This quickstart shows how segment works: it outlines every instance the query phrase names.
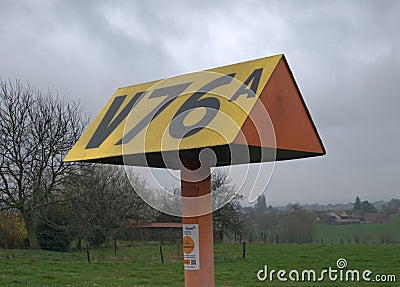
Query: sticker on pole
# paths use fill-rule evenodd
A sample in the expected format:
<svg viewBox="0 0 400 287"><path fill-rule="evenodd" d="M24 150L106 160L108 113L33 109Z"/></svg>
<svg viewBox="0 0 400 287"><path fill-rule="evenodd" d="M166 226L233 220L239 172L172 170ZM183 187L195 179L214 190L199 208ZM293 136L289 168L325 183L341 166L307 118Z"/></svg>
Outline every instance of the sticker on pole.
<svg viewBox="0 0 400 287"><path fill-rule="evenodd" d="M199 249L199 224L183 224L183 239L184 261L184 270L200 270Z"/></svg>

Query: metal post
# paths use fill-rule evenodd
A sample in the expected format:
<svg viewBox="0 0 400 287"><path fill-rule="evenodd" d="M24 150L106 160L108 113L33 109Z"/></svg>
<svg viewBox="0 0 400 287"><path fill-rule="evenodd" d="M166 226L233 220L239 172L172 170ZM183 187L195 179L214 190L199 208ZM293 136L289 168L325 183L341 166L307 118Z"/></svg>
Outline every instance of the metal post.
<svg viewBox="0 0 400 287"><path fill-rule="evenodd" d="M214 287L214 265L213 242L213 236L212 213L210 212L205 215L190 217L185 217L185 214L189 214L193 213L193 210L188 210L193 208L193 204L189 204L183 199L182 212L183 210L183 224L198 224L199 261L199 270L187 270L185 267L185 287ZM184 163L188 170L183 169L181 172L181 181L182 197L196 197L206 195L211 193L211 180L210 169L207 170L208 175L204 175L204 171L199 174L194 173L190 170L196 170L198 166L197 162L190 161L186 160ZM211 197L208 198L205 205L209 205L207 209L211 211ZM204 201L200 204L204 205Z"/></svg>

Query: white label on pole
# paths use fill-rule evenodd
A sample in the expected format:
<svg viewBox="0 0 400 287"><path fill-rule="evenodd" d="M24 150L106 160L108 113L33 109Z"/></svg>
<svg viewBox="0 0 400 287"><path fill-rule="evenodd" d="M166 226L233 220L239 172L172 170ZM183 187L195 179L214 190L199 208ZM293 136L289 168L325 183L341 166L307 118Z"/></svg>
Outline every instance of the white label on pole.
<svg viewBox="0 0 400 287"><path fill-rule="evenodd" d="M183 239L184 261L184 270L200 270L199 246L199 224L183 224Z"/></svg>

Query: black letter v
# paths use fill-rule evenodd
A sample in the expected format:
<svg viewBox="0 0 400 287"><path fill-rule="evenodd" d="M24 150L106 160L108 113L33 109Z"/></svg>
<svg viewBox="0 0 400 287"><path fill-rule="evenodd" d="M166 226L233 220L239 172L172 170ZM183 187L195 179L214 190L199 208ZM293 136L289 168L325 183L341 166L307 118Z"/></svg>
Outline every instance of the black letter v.
<svg viewBox="0 0 400 287"><path fill-rule="evenodd" d="M95 132L92 137L87 144L86 149L98 148L105 140L117 127L127 116L132 108L137 102L142 95L147 92L138 92L115 118L116 113L128 95L119 96L115 98L110 107L101 121Z"/></svg>

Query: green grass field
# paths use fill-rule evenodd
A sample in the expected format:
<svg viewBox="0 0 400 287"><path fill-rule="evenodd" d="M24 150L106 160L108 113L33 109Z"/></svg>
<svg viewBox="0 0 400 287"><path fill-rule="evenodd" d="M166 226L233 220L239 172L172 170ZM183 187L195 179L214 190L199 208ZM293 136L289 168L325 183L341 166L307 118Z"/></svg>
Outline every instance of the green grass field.
<svg viewBox="0 0 400 287"><path fill-rule="evenodd" d="M242 251L240 245L226 244L216 244L215 249L215 276L216 286L399 286L400 276L400 245L283 245L248 244L246 259L241 258ZM161 263L158 244L152 245L139 245L135 247L120 247L116 256L112 249L91 250L92 263L87 263L85 252L77 252L59 253L44 251L20 250L8 250L0 249L0 286L27 286L31 287L60 286L66 287L109 286L184 286L184 279L182 259L178 251L177 245L163 245L165 263ZM369 269L373 272L372 276L379 274L386 275L395 274L397 283L357 282L331 282L327 276L320 282L281 282L276 278L272 281L267 281L260 282L257 278L257 271L268 265L269 270L273 269L296 270L300 272L305 269L313 269L319 274L323 268L337 268L336 261L340 258L345 258L348 263L347 269L355 269L362 270Z"/></svg>
<svg viewBox="0 0 400 287"><path fill-rule="evenodd" d="M347 245L350 241L355 245L357 237L360 244L374 244L391 243L393 242L400 243L400 222L393 221L388 223L368 224L335 225L318 225L317 228L316 239L318 243L322 237L324 244L340 244L342 239Z"/></svg>

